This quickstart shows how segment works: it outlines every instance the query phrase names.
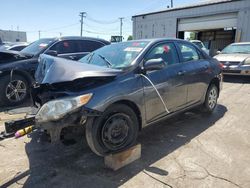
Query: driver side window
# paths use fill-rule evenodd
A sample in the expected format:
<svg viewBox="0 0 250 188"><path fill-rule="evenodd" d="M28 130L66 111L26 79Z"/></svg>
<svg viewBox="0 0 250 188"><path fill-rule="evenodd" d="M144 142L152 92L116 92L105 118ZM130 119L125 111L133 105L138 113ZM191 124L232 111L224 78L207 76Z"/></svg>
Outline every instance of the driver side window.
<svg viewBox="0 0 250 188"><path fill-rule="evenodd" d="M164 61L167 66L179 63L178 57L177 56L177 52L175 47L173 43L163 43L158 45L152 48L148 55L147 53L145 60L147 60L145 61L152 59L156 59L160 58Z"/></svg>

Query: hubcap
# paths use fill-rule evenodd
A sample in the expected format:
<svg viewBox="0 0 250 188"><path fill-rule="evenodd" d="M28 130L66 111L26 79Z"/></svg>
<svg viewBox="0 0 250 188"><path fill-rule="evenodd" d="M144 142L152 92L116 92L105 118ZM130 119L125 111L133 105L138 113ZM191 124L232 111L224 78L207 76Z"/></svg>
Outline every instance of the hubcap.
<svg viewBox="0 0 250 188"><path fill-rule="evenodd" d="M6 91L5 91L7 99L12 102L18 102L24 99L26 95L27 91L26 84L21 80L14 80L10 82L9 83L6 88Z"/></svg>
<svg viewBox="0 0 250 188"><path fill-rule="evenodd" d="M218 94L217 95L217 91L214 87L210 92L209 94L208 103L210 109L212 109L216 106L217 102Z"/></svg>
<svg viewBox="0 0 250 188"><path fill-rule="evenodd" d="M114 114L116 115L112 115L105 123L102 130L102 141L105 146L109 149L113 150L118 149L127 141L129 130L129 128L127 116L126 116L123 114Z"/></svg>

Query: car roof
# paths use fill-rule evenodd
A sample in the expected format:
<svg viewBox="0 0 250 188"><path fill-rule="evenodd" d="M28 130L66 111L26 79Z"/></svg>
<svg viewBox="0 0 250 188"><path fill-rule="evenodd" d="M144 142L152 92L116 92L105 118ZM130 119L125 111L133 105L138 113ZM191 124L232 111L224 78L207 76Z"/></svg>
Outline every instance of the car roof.
<svg viewBox="0 0 250 188"><path fill-rule="evenodd" d="M250 42L241 42L237 43L233 43L230 45L236 45L245 44L249 44L250 46Z"/></svg>
<svg viewBox="0 0 250 188"><path fill-rule="evenodd" d="M110 44L111 43L103 39L91 37L87 37L73 36L62 36L64 37L59 37L45 38L41 38L41 39L56 40L93 40L102 42L106 44Z"/></svg>
<svg viewBox="0 0 250 188"><path fill-rule="evenodd" d="M128 42L132 42L130 41L135 42L143 42L141 41L148 42L153 42L151 43L155 42L168 41L176 41L189 42L182 39L172 38L155 38L153 39L142 39L127 41Z"/></svg>
<svg viewBox="0 0 250 188"><path fill-rule="evenodd" d="M91 40L100 41L106 43L111 43L103 39L91 37L87 37L73 36L63 36L65 37L60 37L56 39L63 40Z"/></svg>

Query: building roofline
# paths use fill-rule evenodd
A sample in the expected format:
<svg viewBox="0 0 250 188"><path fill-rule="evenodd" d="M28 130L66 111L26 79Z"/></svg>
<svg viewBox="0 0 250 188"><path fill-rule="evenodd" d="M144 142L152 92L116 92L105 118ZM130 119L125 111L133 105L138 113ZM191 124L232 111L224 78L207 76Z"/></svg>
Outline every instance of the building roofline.
<svg viewBox="0 0 250 188"><path fill-rule="evenodd" d="M241 0L222 0L218 1L213 1L209 2L209 1L202 3L197 4L193 4L181 7L172 8L158 11L146 13L144 14L140 14L132 16L132 18L140 17L143 16L152 15L160 13L170 12L175 11L187 9L202 7L212 5L228 3L232 2L243 1Z"/></svg>

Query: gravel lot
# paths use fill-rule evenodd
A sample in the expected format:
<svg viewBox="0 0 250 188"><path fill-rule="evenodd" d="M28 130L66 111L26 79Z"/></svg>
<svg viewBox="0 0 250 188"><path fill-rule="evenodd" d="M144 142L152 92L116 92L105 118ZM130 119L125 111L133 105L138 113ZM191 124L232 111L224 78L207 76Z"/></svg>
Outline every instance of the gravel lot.
<svg viewBox="0 0 250 188"><path fill-rule="evenodd" d="M250 78L226 77L223 90L220 97L218 105L215 112L210 116L194 112L187 113L153 126L145 128L139 136L139 141L142 145L142 158L127 166L115 172L105 168L102 158L97 156L91 152L87 145L84 137L79 137L76 143L72 145L66 145L60 144L54 145L44 142L44 135L37 132L17 140L12 138L0 141L0 187L74 187L132 187L224 187L239 187L250 188L250 182ZM22 114L10 115L0 112L0 130L3 130L4 121L24 116L24 114L31 109L23 108L18 112ZM18 111L9 111L13 114Z"/></svg>

